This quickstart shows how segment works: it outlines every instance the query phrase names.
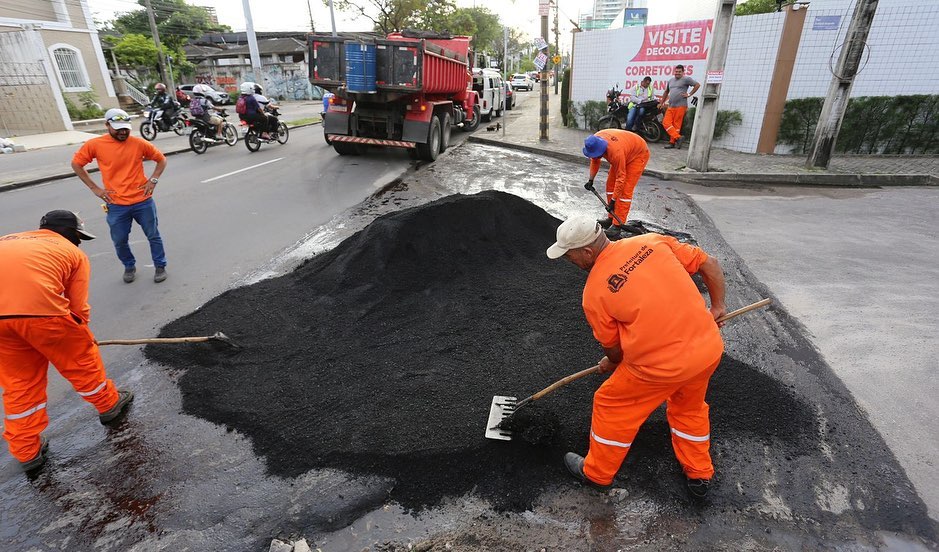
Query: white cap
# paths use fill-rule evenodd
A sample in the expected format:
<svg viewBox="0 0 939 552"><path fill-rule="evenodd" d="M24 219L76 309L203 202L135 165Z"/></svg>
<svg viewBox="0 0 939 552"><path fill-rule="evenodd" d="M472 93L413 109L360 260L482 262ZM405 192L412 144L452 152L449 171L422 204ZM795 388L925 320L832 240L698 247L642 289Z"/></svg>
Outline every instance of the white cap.
<svg viewBox="0 0 939 552"><path fill-rule="evenodd" d="M547 256L551 259L556 259L563 256L567 251L592 244L603 231L596 220L586 216L578 215L570 218L561 224L557 230L557 242L547 249Z"/></svg>
<svg viewBox="0 0 939 552"><path fill-rule="evenodd" d="M130 130L132 127L130 121L130 117L124 110L113 108L115 109L109 109L105 114L105 121L115 130L125 129Z"/></svg>

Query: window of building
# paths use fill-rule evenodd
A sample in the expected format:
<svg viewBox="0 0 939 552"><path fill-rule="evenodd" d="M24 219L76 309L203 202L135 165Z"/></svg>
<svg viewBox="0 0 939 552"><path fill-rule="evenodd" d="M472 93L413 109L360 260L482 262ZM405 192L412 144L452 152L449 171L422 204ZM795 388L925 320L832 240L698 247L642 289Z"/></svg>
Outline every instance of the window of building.
<svg viewBox="0 0 939 552"><path fill-rule="evenodd" d="M81 52L77 49L65 44L58 44L50 47L53 60L59 75L61 85L66 92L77 92L90 90L90 82L82 59Z"/></svg>

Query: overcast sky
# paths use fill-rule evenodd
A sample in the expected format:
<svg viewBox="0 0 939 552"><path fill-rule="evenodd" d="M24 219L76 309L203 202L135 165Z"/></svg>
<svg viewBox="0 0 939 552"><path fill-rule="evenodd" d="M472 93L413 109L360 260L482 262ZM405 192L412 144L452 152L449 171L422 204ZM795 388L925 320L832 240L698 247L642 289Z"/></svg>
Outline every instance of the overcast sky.
<svg viewBox="0 0 939 552"><path fill-rule="evenodd" d="M330 31L329 11L322 0L249 0L256 31L309 31L310 8L318 31ZM469 7L476 5L486 7L500 16L503 23L520 30L530 37L540 36L540 19L538 15L538 0L456 0L457 5ZM713 17L717 4L716 0L649 0L649 23L656 24L685 20L706 19ZM221 24L226 24L237 30L244 30L246 26L241 0L187 0L189 4L215 7ZM577 20L579 13L592 11L593 2L588 0L558 0L562 48L566 50L570 41L571 19ZM113 19L115 13L140 9L135 0L87 0L97 20L103 21ZM341 31L358 31L371 30L371 25L363 18L355 18L337 11L336 16L337 29Z"/></svg>

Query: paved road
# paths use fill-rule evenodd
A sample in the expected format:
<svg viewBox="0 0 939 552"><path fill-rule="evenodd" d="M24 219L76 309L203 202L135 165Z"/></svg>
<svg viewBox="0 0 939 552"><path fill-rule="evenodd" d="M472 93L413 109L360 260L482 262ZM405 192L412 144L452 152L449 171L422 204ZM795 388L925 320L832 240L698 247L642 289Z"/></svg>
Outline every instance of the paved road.
<svg viewBox="0 0 939 552"><path fill-rule="evenodd" d="M726 240L746 261L753 273L772 290L812 335L812 341L851 392L907 472L934 519L939 519L939 462L939 403L939 383L935 376L939 355L935 334L939 321L939 297L936 284L939 279L939 217L935 208L939 195L936 188L898 188L867 190L787 188L752 191L733 189L689 187L695 200L713 220Z"/></svg>

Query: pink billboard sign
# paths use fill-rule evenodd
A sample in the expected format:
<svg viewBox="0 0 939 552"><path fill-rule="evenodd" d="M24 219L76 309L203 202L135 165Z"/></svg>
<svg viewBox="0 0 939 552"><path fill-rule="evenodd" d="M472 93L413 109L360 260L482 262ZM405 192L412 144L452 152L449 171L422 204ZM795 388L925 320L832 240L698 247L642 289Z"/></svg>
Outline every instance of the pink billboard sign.
<svg viewBox="0 0 939 552"><path fill-rule="evenodd" d="M636 55L632 58L632 62L679 61L706 60L707 55L707 39L712 27L713 20L698 20L671 24L657 25L648 25L644 27L645 33L643 43Z"/></svg>

